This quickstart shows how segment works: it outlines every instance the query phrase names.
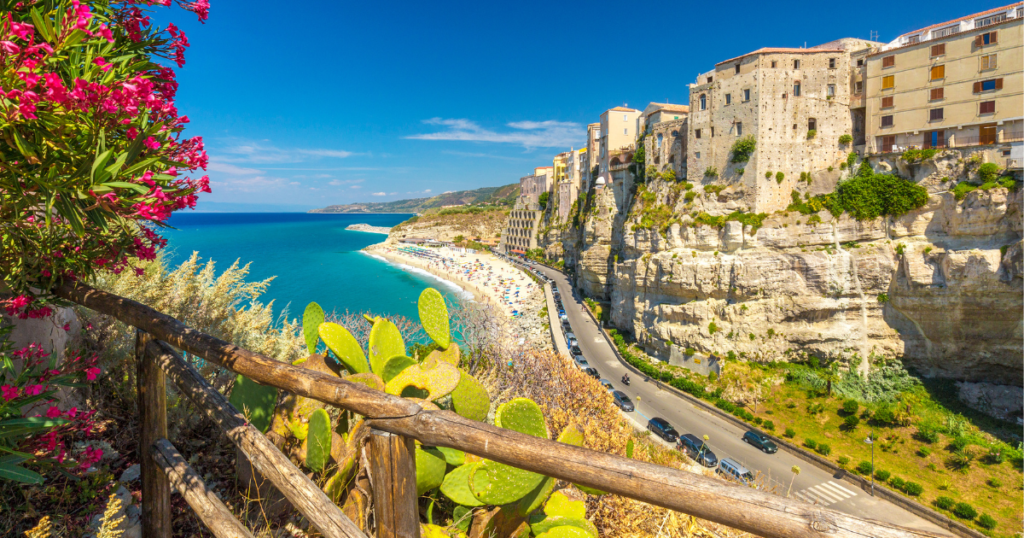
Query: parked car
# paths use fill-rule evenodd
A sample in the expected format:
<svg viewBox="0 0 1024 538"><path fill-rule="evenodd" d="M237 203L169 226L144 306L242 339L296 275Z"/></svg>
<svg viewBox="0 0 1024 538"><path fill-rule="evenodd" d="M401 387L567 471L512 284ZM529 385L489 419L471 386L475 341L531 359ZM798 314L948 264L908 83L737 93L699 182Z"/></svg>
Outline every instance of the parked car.
<svg viewBox="0 0 1024 538"><path fill-rule="evenodd" d="M599 373L595 368L591 367L584 368L584 372L596 379L600 379L600 375Z"/></svg>
<svg viewBox="0 0 1024 538"><path fill-rule="evenodd" d="M654 417L649 420L647 427L647 429L654 433L668 442L675 442L678 436L678 433L666 420L659 417Z"/></svg>
<svg viewBox="0 0 1024 538"><path fill-rule="evenodd" d="M618 407L625 412L630 412L634 411L634 405L628 396L620 391L616 390L612 392L614 404Z"/></svg>
<svg viewBox="0 0 1024 538"><path fill-rule="evenodd" d="M577 357L576 356L575 364L582 370L584 370L590 367L589 363L586 360L586 359L581 356Z"/></svg>
<svg viewBox="0 0 1024 538"><path fill-rule="evenodd" d="M578 355L582 355L582 352L578 345L578 344L579 343L574 341L572 345L570 347L570 354L574 356Z"/></svg>
<svg viewBox="0 0 1024 538"><path fill-rule="evenodd" d="M701 439L692 434L685 434L679 438L679 449L685 452L690 457L699 463L707 467L715 467L718 463L717 456L711 451L709 446Z"/></svg>
<svg viewBox="0 0 1024 538"><path fill-rule="evenodd" d="M754 477L750 471L742 465L730 458L724 458L718 465L716 472L729 478L740 482L749 486L753 481Z"/></svg>
<svg viewBox="0 0 1024 538"><path fill-rule="evenodd" d="M576 340L576 336L573 332L569 332L565 334L566 341L567 343L573 340Z"/></svg>
<svg viewBox="0 0 1024 538"><path fill-rule="evenodd" d="M766 436L756 431L750 430L745 433L742 439L749 444L769 454L775 454L778 450L777 445Z"/></svg>
<svg viewBox="0 0 1024 538"><path fill-rule="evenodd" d="M605 379L600 379L600 381L601 385L609 391L612 392L615 390L611 382Z"/></svg>

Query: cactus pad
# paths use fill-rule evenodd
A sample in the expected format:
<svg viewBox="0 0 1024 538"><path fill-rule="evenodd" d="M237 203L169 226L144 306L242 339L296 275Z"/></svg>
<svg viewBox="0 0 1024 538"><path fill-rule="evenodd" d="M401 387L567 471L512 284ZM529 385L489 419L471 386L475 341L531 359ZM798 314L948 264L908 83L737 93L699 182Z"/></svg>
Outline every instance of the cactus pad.
<svg viewBox="0 0 1024 538"><path fill-rule="evenodd" d="M552 494L545 504L544 509L545 514L549 516L558 516L577 519L585 519L586 515L586 503L582 500L573 500L560 491Z"/></svg>
<svg viewBox="0 0 1024 538"><path fill-rule="evenodd" d="M363 384L375 390L383 392L385 388L385 383L376 375L372 373L366 372L362 373L349 375L343 378L347 381Z"/></svg>
<svg viewBox="0 0 1024 538"><path fill-rule="evenodd" d="M311 355L316 353L317 342L319 337L318 329L325 319L324 311L316 302L312 302L307 305L304 312L302 324L303 334L307 347L308 353Z"/></svg>
<svg viewBox="0 0 1024 538"><path fill-rule="evenodd" d="M401 396L406 388L411 386L428 391L424 399L433 401L449 394L459 385L461 375L458 369L450 364L438 362L434 368L426 370L419 364L408 367L386 384L386 393Z"/></svg>
<svg viewBox="0 0 1024 538"><path fill-rule="evenodd" d="M568 525L563 525L552 528L546 532L537 536L537 538L593 538L597 535L591 535L589 531L576 526Z"/></svg>
<svg viewBox="0 0 1024 538"><path fill-rule="evenodd" d="M631 438L627 441L626 450L626 457L630 459L634 458L633 457L634 449L634 442Z"/></svg>
<svg viewBox="0 0 1024 538"><path fill-rule="evenodd" d="M386 360L397 355L404 355L406 351L405 345L400 332L396 325L387 319L376 318L371 330L369 340L369 362L372 371L380 375Z"/></svg>
<svg viewBox="0 0 1024 538"><path fill-rule="evenodd" d="M370 371L369 365L360 344L350 332L340 325L333 323L322 323L318 329L319 336L342 365L351 373L356 374Z"/></svg>
<svg viewBox="0 0 1024 538"><path fill-rule="evenodd" d="M455 366L459 366L461 358L461 351L457 343L452 342L446 350L436 350L430 353L427 357L432 357L437 360L447 362Z"/></svg>
<svg viewBox="0 0 1024 538"><path fill-rule="evenodd" d="M547 478L542 475L493 461L487 460L470 473L470 487L475 497L484 504L493 505L502 505L515 502L523 498L540 485Z"/></svg>
<svg viewBox="0 0 1024 538"><path fill-rule="evenodd" d="M466 538L465 532L460 529L451 529L441 526L422 523L421 524L420 534L421 538Z"/></svg>
<svg viewBox="0 0 1024 538"><path fill-rule="evenodd" d="M424 399L407 397L406 399L415 403L420 406L422 410L427 411L439 411L441 410L439 406L433 402Z"/></svg>
<svg viewBox="0 0 1024 538"><path fill-rule="evenodd" d="M415 360L402 354L392 357L385 361L380 376L386 384L405 369L410 366L417 364Z"/></svg>
<svg viewBox="0 0 1024 538"><path fill-rule="evenodd" d="M315 472L320 472L326 467L330 459L332 441L331 420L325 409L316 409L309 418L308 431L306 441L306 467Z"/></svg>
<svg viewBox="0 0 1024 538"><path fill-rule="evenodd" d="M445 477L446 464L444 455L434 447L426 447L416 446L415 455L417 494L422 495L428 491L440 487Z"/></svg>
<svg viewBox="0 0 1024 538"><path fill-rule="evenodd" d="M466 453L457 449L443 447L436 447L443 454L448 465L455 467L463 465L466 461Z"/></svg>
<svg viewBox="0 0 1024 538"><path fill-rule="evenodd" d="M481 506L484 504L474 496L471 490L469 481L472 474L482 463L480 461L463 465L456 468L445 477L440 487L440 491L451 500L459 505L472 507Z"/></svg>
<svg viewBox="0 0 1024 538"><path fill-rule="evenodd" d="M452 393L452 408L458 414L471 420L484 421L490 409L490 399L486 388L473 377L466 372L460 370L461 376L459 383ZM452 347L457 349L457 345Z"/></svg>
<svg viewBox="0 0 1024 538"><path fill-rule="evenodd" d="M574 424L571 424L562 431L557 440L559 442L579 447L583 445L583 434L576 428Z"/></svg>
<svg viewBox="0 0 1024 538"><path fill-rule="evenodd" d="M425 288L418 299L418 307L420 322L428 336L443 349L447 349L451 342L449 322L449 316L443 296L434 288Z"/></svg>
<svg viewBox="0 0 1024 538"><path fill-rule="evenodd" d="M517 514L525 517L539 508L547 500L557 483L555 479L546 476L542 483L518 502L515 510Z"/></svg>
<svg viewBox="0 0 1024 538"><path fill-rule="evenodd" d="M586 519L569 518L561 516L550 516L535 522L531 522L530 526L532 533L536 536L542 535L553 529L560 527L575 527L585 531L590 538L598 538L598 531L595 525ZM573 532L572 536L578 535Z"/></svg>
<svg viewBox="0 0 1024 538"><path fill-rule="evenodd" d="M513 430L522 433L545 439L549 438L545 420L543 413L538 405L528 398L515 398L498 407L495 417L495 425L499 427Z"/></svg>
<svg viewBox="0 0 1024 538"><path fill-rule="evenodd" d="M274 412L279 390L276 387L261 385L239 374L236 378L229 401L237 409L247 416L251 424L262 433L265 433L270 425L272 416Z"/></svg>

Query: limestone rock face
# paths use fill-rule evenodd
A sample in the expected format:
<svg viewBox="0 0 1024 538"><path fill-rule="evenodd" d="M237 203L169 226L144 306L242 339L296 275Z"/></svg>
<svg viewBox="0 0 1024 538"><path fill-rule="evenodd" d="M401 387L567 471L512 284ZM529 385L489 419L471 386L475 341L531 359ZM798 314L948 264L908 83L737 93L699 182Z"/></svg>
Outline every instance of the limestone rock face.
<svg viewBox="0 0 1024 538"><path fill-rule="evenodd" d="M908 163L898 158L872 159L875 170L888 169L928 189L927 205L900 217L857 222L846 213L837 218L825 210L815 215L780 212L767 216L757 228L731 220L719 226L706 225L706 215L726 215L740 208L730 190L692 195L681 183L653 180L623 200L607 192L593 192L578 229L571 229L563 243L566 263L576 269L576 284L590 297L611 300L611 322L620 329L631 331L650 354L669 359L671 346L754 360L787 360L809 353L825 359L854 360L876 354L902 357L906 365L925 375L1020 387L1024 373L1020 352L1024 346L1024 229L1021 192L1000 188L973 191L958 201L949 190L960 180L974 180L975 170L957 152L945 152L921 163Z"/></svg>

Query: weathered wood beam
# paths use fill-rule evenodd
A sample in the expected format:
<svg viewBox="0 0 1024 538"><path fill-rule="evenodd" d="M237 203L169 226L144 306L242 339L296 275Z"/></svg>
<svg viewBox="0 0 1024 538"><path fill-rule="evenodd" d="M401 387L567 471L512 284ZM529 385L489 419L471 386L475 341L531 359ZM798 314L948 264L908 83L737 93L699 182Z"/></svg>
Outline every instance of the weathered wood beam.
<svg viewBox="0 0 1024 538"><path fill-rule="evenodd" d="M190 401L208 418L215 422L232 442L244 453L257 471L271 482L299 512L303 514L326 538L366 538L364 534L355 526L325 494L260 432L247 422L242 414L230 404L226 397L215 390L194 367L190 365L165 342L154 341L148 345L147 350L169 378Z"/></svg>
<svg viewBox="0 0 1024 538"><path fill-rule="evenodd" d="M209 490L196 471L189 466L186 461L170 442L165 439L159 439L149 448L150 456L156 464L160 466L172 485L191 507L206 527L218 538L254 538L249 531L230 511L213 491Z"/></svg>
<svg viewBox="0 0 1024 538"><path fill-rule="evenodd" d="M147 454L147 448L159 439L167 437L166 392L166 381L164 373L147 351L147 345L152 342L152 336L137 329L135 353L137 372L136 378L138 395L137 400L140 420L139 443L139 458L141 470L141 523L143 536L158 538L171 538L170 484L166 475Z"/></svg>
<svg viewBox="0 0 1024 538"><path fill-rule="evenodd" d="M415 446L414 439L374 429L369 436L369 465L373 498L374 515L377 527L376 538L419 538L420 530L415 461Z"/></svg>

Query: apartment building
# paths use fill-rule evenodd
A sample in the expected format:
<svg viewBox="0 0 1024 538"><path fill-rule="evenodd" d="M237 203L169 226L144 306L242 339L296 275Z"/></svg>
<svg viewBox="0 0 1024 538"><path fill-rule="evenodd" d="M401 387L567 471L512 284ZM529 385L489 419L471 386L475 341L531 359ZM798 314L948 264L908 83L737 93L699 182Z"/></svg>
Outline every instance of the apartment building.
<svg viewBox="0 0 1024 538"><path fill-rule="evenodd" d="M645 137L645 170L653 166L659 173L672 169L677 178L686 178L686 148L689 107L685 105L680 105L661 103L651 103L644 110L639 120Z"/></svg>
<svg viewBox="0 0 1024 538"><path fill-rule="evenodd" d="M584 184L584 177L589 177L589 160L587 156L587 148L572 149L567 155L565 179L557 184L558 206L558 211L557 215L559 222L565 222L569 216L570 210L573 203L578 197L581 188Z"/></svg>
<svg viewBox="0 0 1024 538"><path fill-rule="evenodd" d="M854 131L851 109L852 55L879 44L849 37L810 48L764 48L718 63L713 70L703 74L690 87L690 105L687 119L686 162L689 180L732 185L750 211L767 212L784 209L790 202L791 190L807 190L808 184L799 182L802 174L821 175L831 166L835 171L852 147L838 142L841 137ZM752 135L756 140L756 150L747 162L732 163L732 148L736 140ZM834 183L838 176L824 178ZM781 171L782 182L774 180ZM769 171L773 179L764 178Z"/></svg>
<svg viewBox="0 0 1024 538"><path fill-rule="evenodd" d="M1024 136L1024 3L1016 3L930 26L902 35L867 56L866 90L867 126L867 151L871 153L899 152L906 148L933 148L979 146L1001 144L1021 146ZM995 148L1010 155L1008 148Z"/></svg>
<svg viewBox="0 0 1024 538"><path fill-rule="evenodd" d="M525 254L527 250L538 248L536 235L543 212L536 208L530 208L520 199L510 213L498 247L502 251L508 253Z"/></svg>
<svg viewBox="0 0 1024 538"><path fill-rule="evenodd" d="M598 183L609 185L623 185L628 176L628 166L631 160L637 135L638 119L641 114L639 110L623 107L614 107L601 114L598 163L599 169Z"/></svg>

